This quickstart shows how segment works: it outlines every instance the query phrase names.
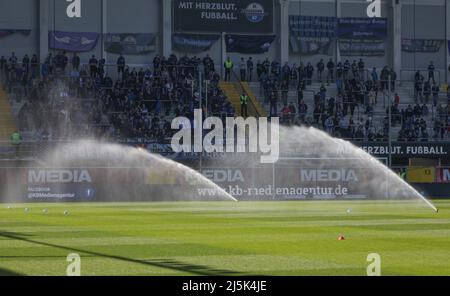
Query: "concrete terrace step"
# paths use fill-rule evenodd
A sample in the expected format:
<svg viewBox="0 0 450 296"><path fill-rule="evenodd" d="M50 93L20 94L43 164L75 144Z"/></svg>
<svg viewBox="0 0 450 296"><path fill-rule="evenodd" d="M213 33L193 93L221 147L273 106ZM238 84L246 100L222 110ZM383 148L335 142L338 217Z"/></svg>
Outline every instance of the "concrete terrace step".
<svg viewBox="0 0 450 296"><path fill-rule="evenodd" d="M4 90L0 87L0 141L9 141L10 136L17 128L16 122L13 114L7 95Z"/></svg>

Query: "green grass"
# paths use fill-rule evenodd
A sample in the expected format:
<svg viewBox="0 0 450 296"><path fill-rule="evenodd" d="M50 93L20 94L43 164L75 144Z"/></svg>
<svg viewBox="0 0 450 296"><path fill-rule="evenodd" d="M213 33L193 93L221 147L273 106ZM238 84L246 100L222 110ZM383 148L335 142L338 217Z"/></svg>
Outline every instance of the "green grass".
<svg viewBox="0 0 450 296"><path fill-rule="evenodd" d="M66 256L73 252L81 254L81 275L361 275L365 275L368 263L366 259L368 254L374 252L381 255L382 275L450 275L450 201L435 201L440 210L438 214L416 203L386 202L219 202L92 204L49 204L13 205L9 210L6 205L0 205L0 275L65 275L67 265ZM337 241L338 235L345 235L346 241ZM64 210L70 210L70 215L63 215ZM49 209L47 215L42 212L43 208Z"/></svg>

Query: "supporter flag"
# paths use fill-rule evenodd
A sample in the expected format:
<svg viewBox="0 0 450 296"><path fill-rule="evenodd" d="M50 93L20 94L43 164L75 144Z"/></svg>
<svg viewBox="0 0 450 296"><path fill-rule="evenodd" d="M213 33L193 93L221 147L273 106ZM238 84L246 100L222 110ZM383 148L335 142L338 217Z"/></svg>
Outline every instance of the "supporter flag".
<svg viewBox="0 0 450 296"><path fill-rule="evenodd" d="M88 52L94 49L97 45L99 34L91 32L73 32L53 31L49 31L49 48L54 49L61 50L65 50L73 52Z"/></svg>
<svg viewBox="0 0 450 296"><path fill-rule="evenodd" d="M289 23L290 35L294 37L319 38L328 38L333 39L336 37L337 23L338 18L334 17L311 16L289 15Z"/></svg>
<svg viewBox="0 0 450 296"><path fill-rule="evenodd" d="M6 37L13 34L18 33L19 33L25 36L29 36L31 32L31 30L25 29L0 29L0 38Z"/></svg>
<svg viewBox="0 0 450 296"><path fill-rule="evenodd" d="M444 43L444 40L434 39L413 39L403 38L402 41L402 51L407 52L419 52L432 53L436 53L440 51L441 47Z"/></svg>
<svg viewBox="0 0 450 296"><path fill-rule="evenodd" d="M307 16L291 15L289 16L290 42L291 53L305 55L314 55L318 54L325 55L332 55L332 41L336 38L337 22L337 18L335 17Z"/></svg>
<svg viewBox="0 0 450 296"><path fill-rule="evenodd" d="M275 35L232 35L230 34L225 36L226 40L226 48L227 52L235 52L245 54L259 54L268 52L272 44L275 39Z"/></svg>
<svg viewBox="0 0 450 296"><path fill-rule="evenodd" d="M105 34L105 50L110 53L117 54L136 55L140 55L155 51L156 49L156 34L152 33L123 33L117 34L113 33Z"/></svg>
<svg viewBox="0 0 450 296"><path fill-rule="evenodd" d="M173 49L180 52L198 53L202 52L207 51L220 39L220 35L212 35L190 34L174 34L172 38L173 44Z"/></svg>
<svg viewBox="0 0 450 296"><path fill-rule="evenodd" d="M327 37L319 38L298 37L290 36L290 48L292 52L296 54L307 55L314 55L318 54L325 55L332 55L331 49L332 49L331 39Z"/></svg>

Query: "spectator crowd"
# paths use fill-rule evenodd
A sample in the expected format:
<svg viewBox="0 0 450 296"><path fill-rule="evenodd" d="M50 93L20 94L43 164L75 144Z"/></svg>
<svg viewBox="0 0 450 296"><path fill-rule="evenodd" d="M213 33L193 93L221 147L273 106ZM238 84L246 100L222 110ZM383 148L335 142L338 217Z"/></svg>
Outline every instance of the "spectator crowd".
<svg viewBox="0 0 450 296"><path fill-rule="evenodd" d="M107 65L106 60L92 55L85 64L76 53L51 52L41 64L36 55L25 55L21 60L13 53L8 57L0 57L0 64L3 82L7 90L21 107L19 114L20 130L33 130L41 139L60 139L89 135L117 140L141 139L147 141L164 141L172 137L171 119L176 116L183 116L193 120L193 110L200 108L210 116L226 117L238 114L219 86L221 76L213 59L207 55L203 58L171 55L167 57L156 55L151 65L143 67L134 67L128 64L125 57L120 55L113 66ZM428 68L427 79L418 70L414 78L414 93L415 105L403 106L397 93L397 73L387 66L380 70L375 68L369 70L363 59L335 63L332 59L326 60L321 59L318 63L281 64L270 60L255 61L251 58L241 58L238 65L239 75L233 78L235 66L229 57L223 64L225 80L258 81L260 86L262 99L268 108L270 116L279 116L282 123L312 126L325 130L333 136L356 140L373 141L387 140L390 127L399 127L398 141L427 141L431 139L443 139L449 132L449 105L439 104L440 89L434 77L435 69L432 62ZM388 93L393 93L392 100L388 98L387 106L381 114L376 112L382 105ZM337 91L335 96L330 96L328 89L333 83ZM244 93L241 97L241 104L247 104L248 97ZM312 93L312 101L306 97L307 93ZM447 88L447 97L450 102L450 90ZM389 114L392 119L389 124Z"/></svg>
<svg viewBox="0 0 450 296"><path fill-rule="evenodd" d="M3 57L0 59L4 82L9 93L14 93L22 105L19 115L20 129L25 130L35 130L41 137L57 139L88 135L119 140L136 139L161 141L172 136L171 119L175 116L184 116L193 120L193 110L201 108L210 115L222 117L233 116L236 112L218 86L220 75L216 73L213 60L208 56L202 59L184 56L180 58L173 54L167 58L157 55L153 60L152 67L136 68L127 65L125 57L119 55L115 68L115 80L109 72L104 59L98 59L93 55L86 64L82 64L78 55L74 54L70 57L64 52L59 52L55 55L49 54L42 65L37 64L35 55L30 62L26 55L20 64L14 53L7 59ZM198 71L201 68L208 83L199 84ZM203 97L208 97L208 101L204 100L200 101L200 89Z"/></svg>

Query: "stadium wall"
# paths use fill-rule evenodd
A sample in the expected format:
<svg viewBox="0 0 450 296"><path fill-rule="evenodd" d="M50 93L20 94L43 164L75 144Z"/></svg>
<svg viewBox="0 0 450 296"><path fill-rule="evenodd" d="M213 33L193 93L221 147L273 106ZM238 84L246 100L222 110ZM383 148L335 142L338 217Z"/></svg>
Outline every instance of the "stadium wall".
<svg viewBox="0 0 450 296"><path fill-rule="evenodd" d="M95 0L83 1L82 6L82 18L70 18L66 16L67 2L63 0L49 0L49 12L48 17L49 21L48 28L51 31L84 32L89 32L102 33L102 0ZM98 57L102 56L102 48L101 39L99 39L96 47L92 51L85 53L81 53L79 54L82 61L88 61L92 54Z"/></svg>
<svg viewBox="0 0 450 296"><path fill-rule="evenodd" d="M127 56L127 61L132 64L149 64L156 53L162 53L163 25L162 0L96 0L82 1L82 19L66 17L67 2L63 0L18 0L12 1L0 0L0 29L31 29L30 35L14 34L0 39L0 55L10 56L11 51L15 51L20 59L26 52L30 55L41 52L41 58L46 55L48 39L44 38L48 30L75 31L105 33L156 33L158 37L155 52L145 55ZM413 68L425 69L431 60L435 61L436 68L440 70L441 82L445 82L447 71L447 65L450 60L447 41L450 37L450 5L444 0L401 0L401 38L420 39L438 39L443 41L438 53L429 53L419 52L413 53L401 51L402 72L400 76L404 79L411 79ZM290 0L288 15L334 16L345 17L366 17L367 2L362 0L339 0L337 6L335 0ZM389 32L387 51L385 57L364 57L368 66L381 67L385 65L392 65L394 40L393 33L393 0L382 0L382 17L388 18ZM281 11L279 1L274 1L274 32L277 36L268 54L254 55L255 60L267 58L280 60L282 48L280 37L281 31L286 29L281 27ZM203 56L208 53L221 65L224 57L222 42L216 42L209 52L199 54ZM288 56L291 62L311 62L315 65L320 58L328 59L328 56L300 56L290 52ZM97 45L91 52L80 54L84 62L93 54L99 57L103 54L103 43L100 39ZM107 61L114 64L117 56L113 54L106 54ZM245 55L230 53L229 56L237 63L240 57ZM339 54L334 43L332 50L334 60ZM46 13L41 13L43 5L48 5ZM184 53L175 52L180 55Z"/></svg>
<svg viewBox="0 0 450 296"><path fill-rule="evenodd" d="M387 40L386 41L386 54L381 57L364 57L365 62L367 67L375 67L380 68L391 64L392 58L391 53L393 52L392 31L393 33L392 24L392 9L390 3L387 1L382 1L381 12L381 17L388 18L388 38L392 38ZM342 1L340 9L340 17L354 17L367 18L367 1L350 1L346 2ZM358 57L342 57L341 60L349 59L350 61Z"/></svg>
<svg viewBox="0 0 450 296"><path fill-rule="evenodd" d="M158 50L159 40L161 39L160 32L161 15L160 10L159 0L126 0L126 10L124 10L124 0L107 0L106 3L106 11L107 21L106 31L110 33L152 33L158 35L156 47L156 51L148 55L131 55L127 56L127 62L131 64L150 64ZM107 53L106 57L107 61L114 63L118 59L118 54Z"/></svg>
<svg viewBox="0 0 450 296"><path fill-rule="evenodd" d="M110 0L106 1L98 0L91 0L83 2L82 13L82 18L68 18L66 15L67 2L62 0L54 0L49 2L49 30L54 30L76 32L115 33L151 33L159 35L161 17L159 0L128 0L124 6L124 1L118 0ZM104 47L104 36L101 35L94 50L87 53L80 53L81 59L87 61L93 53L98 57L104 56L109 63L114 63L117 59L118 55L105 52ZM158 43L157 41L156 51L149 55L127 55L127 63L132 64L150 64L155 54L159 52Z"/></svg>
<svg viewBox="0 0 450 296"><path fill-rule="evenodd" d="M29 54L31 59L32 53L37 53L39 49L39 28L38 23L39 1L33 0L20 0L8 1L2 0L0 3L0 30L11 29L18 29L31 30L31 34L27 36L20 34L13 34L0 39L0 56L10 56L11 52L15 51L16 55L21 59L25 54Z"/></svg>
<svg viewBox="0 0 450 296"><path fill-rule="evenodd" d="M214 199L215 194L209 195L200 184L190 184L190 176L183 173L169 176L170 171L165 172L151 167L147 169L140 168L102 169L89 166L85 168L69 169L19 168L0 168L0 186L3 190L0 196L0 202L35 202L80 201L90 202L109 201L148 201L167 200L209 198ZM276 177L272 180L273 168L268 167L251 168L244 166L232 168L204 167L200 170L198 166L193 168L199 171L235 197L240 200L320 200L324 198L333 200L376 199L385 199L387 192L382 189L378 192L368 191L358 183L372 176L373 172L362 168L351 168L344 170L342 174L335 170L321 169L339 179L328 180L305 180L301 177L300 168L278 166L276 170ZM439 183L412 183L412 186L428 198L450 198L450 184L446 180ZM314 193L315 188L333 188L332 193ZM345 188L346 192L342 194L335 190ZM174 197L173 192L183 193Z"/></svg>
<svg viewBox="0 0 450 296"><path fill-rule="evenodd" d="M296 1L290 2L289 9L289 15L318 16L337 17L337 7L334 1L325 2L311 1ZM289 60L298 64L301 62L306 63L310 62L315 65L322 59L326 62L331 56L325 55L321 55L303 56L299 54L294 54L290 49ZM336 48L336 42L332 42L332 48L331 50L333 54L331 57L336 60L337 53Z"/></svg>
<svg viewBox="0 0 450 296"><path fill-rule="evenodd" d="M280 42L281 44L280 35L281 31L280 20L280 6L278 1L274 1L274 12L273 29L273 33L276 37L272 45L267 53L261 54L252 54L230 53L225 53L225 45L222 39L221 39L212 46L210 50L203 52L199 54L193 54L174 50L174 53L180 56L186 55L189 56L194 56L194 55L203 57L208 53L216 63L216 67L222 67L223 63L224 63L226 58L230 57L234 63L235 67L235 71L238 71L239 63L240 59L244 57L246 61L251 56L255 63L259 60L263 61L264 59L268 58L271 60L279 60L280 54ZM206 32L189 32L195 34L209 34ZM209 32L212 34L221 34L216 32Z"/></svg>
<svg viewBox="0 0 450 296"><path fill-rule="evenodd" d="M432 0L434 1L418 2L415 6L413 1L405 2L402 6L402 38L415 39L436 39L446 41L446 26L438 26L435 24L446 24L446 11L445 0ZM423 52L417 52L413 53L404 51L402 53L402 67L405 74L408 72L410 77L415 74L411 71L407 69L419 69L426 70L431 60L433 61L437 69L440 69L440 75L442 78L445 76L447 60L447 43L444 41L438 52L429 53Z"/></svg>
<svg viewBox="0 0 450 296"><path fill-rule="evenodd" d="M267 53L263 54L251 54L231 53L227 53L226 56L229 56L235 63L235 70L239 71L238 70L237 64L240 60L241 57L244 57L246 61L248 57L252 56L255 63L256 68L256 62L259 60L263 61L264 59L268 58L271 60L280 60L280 44L281 42L280 37L281 33L280 20L280 8L279 1L275 1L274 8L274 14L273 33L276 37L272 45Z"/></svg>

